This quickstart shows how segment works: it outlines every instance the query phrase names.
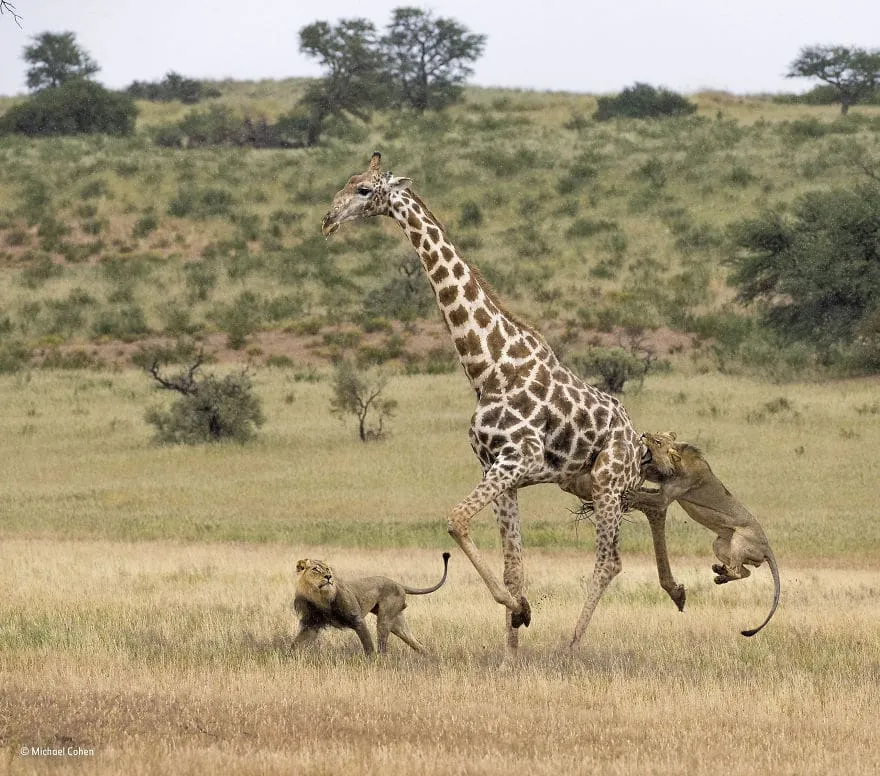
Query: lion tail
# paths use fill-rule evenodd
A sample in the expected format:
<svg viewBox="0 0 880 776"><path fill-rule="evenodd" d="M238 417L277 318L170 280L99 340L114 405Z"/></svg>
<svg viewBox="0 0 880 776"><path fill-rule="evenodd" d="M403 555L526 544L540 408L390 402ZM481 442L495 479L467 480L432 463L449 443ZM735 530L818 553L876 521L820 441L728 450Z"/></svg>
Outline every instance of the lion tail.
<svg viewBox="0 0 880 776"><path fill-rule="evenodd" d="M743 636L750 637L758 633L770 620L773 616L777 608L780 598L780 591L781 587L778 569L775 557L772 551L768 547L767 556L767 561L770 568L774 583L774 599L769 613L764 621L757 628L741 631Z"/></svg>
<svg viewBox="0 0 880 776"><path fill-rule="evenodd" d="M443 557L444 569L442 577L438 583L433 586L427 588L421 589L412 588L402 585L405 592L410 595L420 595L432 593L440 588L446 581L447 577L448 563L450 556L450 552L444 552L441 557Z"/></svg>

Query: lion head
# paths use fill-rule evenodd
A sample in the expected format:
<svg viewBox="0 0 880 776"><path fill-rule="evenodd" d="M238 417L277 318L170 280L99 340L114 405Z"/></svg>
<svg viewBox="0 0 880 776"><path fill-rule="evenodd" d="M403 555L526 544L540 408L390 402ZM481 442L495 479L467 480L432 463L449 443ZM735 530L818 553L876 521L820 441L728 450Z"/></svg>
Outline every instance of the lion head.
<svg viewBox="0 0 880 776"><path fill-rule="evenodd" d="M648 479L661 480L674 476L677 472L676 466L681 459L681 455L675 444L676 434L671 432L651 434L642 434L642 442L647 449L647 453L642 462L642 472Z"/></svg>
<svg viewBox="0 0 880 776"><path fill-rule="evenodd" d="M334 600L338 589L337 582L333 571L324 561L312 559L300 559L295 566L298 575L297 586L297 592L318 605L326 604Z"/></svg>

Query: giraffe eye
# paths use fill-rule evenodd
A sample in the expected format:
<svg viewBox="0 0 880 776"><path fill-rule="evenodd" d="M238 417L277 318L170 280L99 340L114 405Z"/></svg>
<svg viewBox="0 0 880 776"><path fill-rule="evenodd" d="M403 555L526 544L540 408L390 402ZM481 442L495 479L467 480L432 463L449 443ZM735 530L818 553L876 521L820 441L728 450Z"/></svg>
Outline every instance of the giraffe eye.
<svg viewBox="0 0 880 776"><path fill-rule="evenodd" d="M369 196L372 192L372 188L365 186L357 186L357 193L362 196Z"/></svg>

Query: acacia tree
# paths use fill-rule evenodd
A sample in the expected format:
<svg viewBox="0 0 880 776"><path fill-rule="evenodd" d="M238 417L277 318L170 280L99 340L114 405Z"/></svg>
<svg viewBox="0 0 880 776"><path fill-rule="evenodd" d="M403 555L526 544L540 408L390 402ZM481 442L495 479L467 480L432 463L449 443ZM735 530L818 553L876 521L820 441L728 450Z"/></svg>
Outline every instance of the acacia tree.
<svg viewBox="0 0 880 776"><path fill-rule="evenodd" d="M378 36L374 25L366 19L341 20L335 27L321 20L300 29L300 52L317 59L326 70L326 75L308 89L302 101L309 111L306 145L315 145L323 131L326 119L332 116L343 117L347 113L366 121L372 109L384 107L388 102L387 80L378 46Z"/></svg>
<svg viewBox="0 0 880 776"><path fill-rule="evenodd" d="M736 223L731 230L736 253L731 261L733 269L730 281L739 288L738 301L745 303L756 303L764 323L788 340L801 342L828 356L838 348L861 347L865 365L880 364L880 254L880 187L870 184L854 188L809 192L797 201L789 218L769 210L757 218Z"/></svg>
<svg viewBox="0 0 880 776"><path fill-rule="evenodd" d="M33 44L25 47L23 58L30 66L26 72L27 87L33 91L60 86L70 80L77 78L88 78L98 72L100 68L87 52L77 44L73 32L53 33L45 32L33 38Z"/></svg>
<svg viewBox="0 0 880 776"><path fill-rule="evenodd" d="M451 18L435 18L431 12L412 7L402 7L394 10L391 23L381 41L385 62L394 86L396 102L413 108L420 113L426 110L441 108L458 100L465 80L473 71L471 65L483 52L487 36L468 32L466 27Z"/></svg>
<svg viewBox="0 0 880 776"><path fill-rule="evenodd" d="M786 77L815 78L836 88L841 105L841 115L847 115L850 106L871 95L880 83L880 50L869 50L839 46L809 46L803 48L798 56L791 64Z"/></svg>
<svg viewBox="0 0 880 776"><path fill-rule="evenodd" d="M333 386L333 394L330 404L331 413L341 420L351 414L357 419L359 437L362 442L382 439L385 434L383 427L385 418L392 418L397 405L396 400L383 398L382 393L388 380L380 374L366 375L359 372L352 362L346 360L339 363L335 371ZM368 419L373 419L372 426Z"/></svg>

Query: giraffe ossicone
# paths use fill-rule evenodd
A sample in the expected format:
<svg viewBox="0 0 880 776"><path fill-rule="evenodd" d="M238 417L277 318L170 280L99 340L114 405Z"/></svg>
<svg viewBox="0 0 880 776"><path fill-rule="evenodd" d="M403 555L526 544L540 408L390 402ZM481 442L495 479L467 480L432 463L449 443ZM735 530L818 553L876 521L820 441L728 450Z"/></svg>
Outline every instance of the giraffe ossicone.
<svg viewBox="0 0 880 776"><path fill-rule="evenodd" d="M483 579L496 601L507 608L507 647L514 653L518 644L518 627L530 624L530 608L525 595L522 536L517 496L519 487L551 482L595 505L596 557L586 599L569 645L576 648L606 587L621 569L619 538L623 494L640 483L640 437L619 400L582 381L574 372L560 362L541 334L507 311L480 273L459 254L439 221L412 188L412 180L381 171L381 154L373 153L367 171L353 176L335 196L322 222L322 233L329 238L346 221L381 215L393 217L417 251L466 376L478 399L468 434L484 474L477 486L448 514L448 531ZM498 580L469 536L470 519L492 502L501 534L504 562L503 583Z"/></svg>

